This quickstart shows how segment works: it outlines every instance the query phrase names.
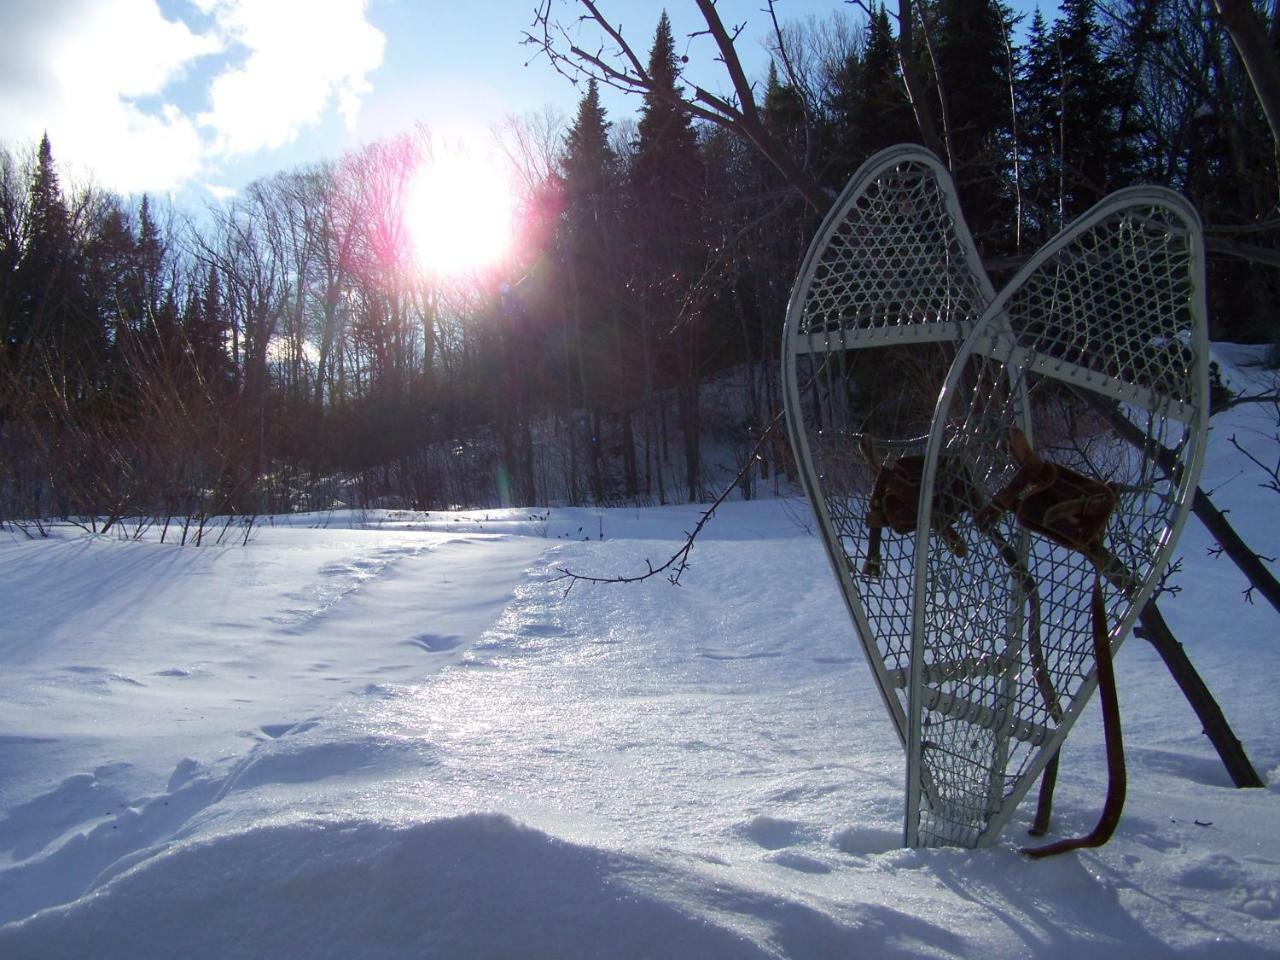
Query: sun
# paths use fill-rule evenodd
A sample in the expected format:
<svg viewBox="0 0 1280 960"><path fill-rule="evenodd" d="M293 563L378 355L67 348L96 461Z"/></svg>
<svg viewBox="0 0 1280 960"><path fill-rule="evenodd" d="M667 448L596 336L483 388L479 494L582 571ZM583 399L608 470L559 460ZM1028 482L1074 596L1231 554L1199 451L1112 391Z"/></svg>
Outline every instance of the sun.
<svg viewBox="0 0 1280 960"><path fill-rule="evenodd" d="M498 263L510 250L513 231L513 195L509 177L499 166L491 162L463 156L447 156L426 161L415 170L408 190L403 214L418 267L425 273L437 276L457 276L475 272Z"/></svg>

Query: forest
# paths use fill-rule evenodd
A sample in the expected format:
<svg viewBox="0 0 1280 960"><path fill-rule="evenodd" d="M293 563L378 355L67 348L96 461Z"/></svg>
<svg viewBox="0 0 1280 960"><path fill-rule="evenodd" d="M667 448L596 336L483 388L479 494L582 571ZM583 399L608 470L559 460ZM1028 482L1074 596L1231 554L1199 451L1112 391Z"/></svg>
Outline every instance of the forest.
<svg viewBox="0 0 1280 960"><path fill-rule="evenodd" d="M792 279L822 215L859 164L878 149L906 140L926 144L950 166L980 252L997 285L1044 242L1108 192L1131 183L1161 183L1185 193L1206 223L1211 337L1220 341L1274 342L1280 280L1277 144L1256 76L1232 26L1241 4L1214 0L1064 0L1055 17L1021 16L991 0L926 0L894 7L836 4L829 19L776 24L767 76L746 78L725 25L708 15L735 98L685 85L686 43L662 13L644 50L632 51L589 2L574 27L561 26L547 3L514 55L565 74L580 96L575 114L512 117L499 136L518 175L518 240L508 261L462 278L441 279L418 269L401 214L413 170L442 145L420 128L320 164L276 173L200 213L62 181L51 139L0 149L0 520L34 532L46 518L72 518L99 531L130 522L185 542L227 533L223 519L343 506L430 509L503 505L653 504L707 500L732 478L746 499L788 477L790 451L777 421L780 336ZM1259 15L1245 3L1248 30L1273 70L1280 43L1280 14ZM635 116L607 115L603 87L634 91ZM594 27L603 40L574 39Z"/></svg>

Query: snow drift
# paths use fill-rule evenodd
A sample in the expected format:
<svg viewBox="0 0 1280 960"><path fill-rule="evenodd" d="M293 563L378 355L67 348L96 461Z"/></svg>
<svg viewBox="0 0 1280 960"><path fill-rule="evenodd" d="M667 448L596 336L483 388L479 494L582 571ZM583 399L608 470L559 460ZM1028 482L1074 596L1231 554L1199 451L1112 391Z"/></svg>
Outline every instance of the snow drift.
<svg viewBox="0 0 1280 960"><path fill-rule="evenodd" d="M721 507L677 589L658 579L627 587L580 583L567 593L559 571L633 572L669 554L697 518L697 508L306 515L264 528L248 547L186 549L60 531L47 541L0 533L0 956L6 957L970 957L1268 957L1280 954L1280 743L1274 695L1280 671L1273 612L1242 600L1243 582L1193 523L1182 545L1181 593L1162 606L1270 786L1235 791L1153 650L1130 639L1117 662L1130 765L1129 801L1115 840L1105 848L1034 864L1017 854L1031 811L1021 809L999 844L984 850L901 850L903 762L817 542L795 501L760 501ZM1264 442L1272 429L1264 411L1244 407L1219 418L1205 482L1264 553L1280 544L1280 511L1227 439ZM1099 720L1091 707L1066 743L1055 825L1064 836L1092 825L1106 782ZM1257 378L1238 351L1231 377Z"/></svg>

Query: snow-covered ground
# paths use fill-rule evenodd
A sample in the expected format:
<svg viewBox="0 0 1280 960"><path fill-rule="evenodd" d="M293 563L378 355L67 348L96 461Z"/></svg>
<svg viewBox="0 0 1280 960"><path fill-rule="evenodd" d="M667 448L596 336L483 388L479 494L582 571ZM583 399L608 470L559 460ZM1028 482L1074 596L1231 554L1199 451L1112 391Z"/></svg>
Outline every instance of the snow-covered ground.
<svg viewBox="0 0 1280 960"><path fill-rule="evenodd" d="M87 536L64 528L47 541L0 533L0 958L171 957L1126 957L1272 957L1280 955L1280 641L1273 610L1241 599L1242 581L1193 520L1182 543L1181 593L1162 605L1269 786L1236 791L1156 655L1131 639L1117 658L1130 768L1129 800L1115 840L1103 848L1034 863L1019 855L1029 809L990 850L901 850L903 762L817 541L798 521L808 510L794 501L725 504L705 533L679 588L658 579L630 586L578 584L566 595L558 567L593 573L634 572L672 552L698 508L302 516L260 530L248 546L188 548ZM1266 411L1242 408L1217 422L1206 482L1263 552L1280 550L1280 506L1226 441L1270 436ZM1091 707L1067 742L1055 814L1061 835L1089 829L1106 787L1099 717Z"/></svg>

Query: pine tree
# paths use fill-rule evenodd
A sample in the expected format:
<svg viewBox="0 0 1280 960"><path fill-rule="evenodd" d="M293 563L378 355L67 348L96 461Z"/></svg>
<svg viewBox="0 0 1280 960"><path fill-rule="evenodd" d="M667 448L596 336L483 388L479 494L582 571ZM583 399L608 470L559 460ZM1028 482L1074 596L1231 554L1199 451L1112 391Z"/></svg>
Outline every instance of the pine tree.
<svg viewBox="0 0 1280 960"><path fill-rule="evenodd" d="M210 265L207 277L202 289L193 288L183 319L183 339L190 364L207 393L215 399L225 397L233 382L233 373L227 348L227 329L222 302L218 269L216 265Z"/></svg>
<svg viewBox="0 0 1280 960"><path fill-rule="evenodd" d="M131 302L133 286L133 266L136 256L136 241L126 213L117 199L111 198L104 206L92 226L91 234L85 246L84 269L86 294L91 304L91 309L104 339L104 382L118 385L127 382L126 364L122 349L129 335L127 305Z"/></svg>
<svg viewBox="0 0 1280 960"><path fill-rule="evenodd" d="M17 315L10 327L10 352L26 354L30 364L32 351L41 355L33 361L44 366L57 381L65 385L69 399L86 396L95 378L100 377L105 337L86 291L83 251L79 247L57 174L49 139L46 133L40 143L28 195L28 238L15 274Z"/></svg>
<svg viewBox="0 0 1280 960"><path fill-rule="evenodd" d="M679 104L683 88L679 83L679 66L669 19L664 9L658 22L648 64L652 87L645 95L638 125L637 152L633 163L632 176L635 192L646 200L661 204L669 212L686 210L694 203L702 177L696 135L689 117Z"/></svg>
<svg viewBox="0 0 1280 960"><path fill-rule="evenodd" d="M864 48L861 58L852 50L833 79L833 93L828 108L830 131L826 138L830 145L832 160L827 183L836 188L841 187L864 160L879 150L900 142L920 142L919 132L899 69L897 46L886 9L880 6L874 9L866 24Z"/></svg>
<svg viewBox="0 0 1280 960"><path fill-rule="evenodd" d="M700 494L698 383L700 360L701 317L699 305L688 300L706 254L702 249L699 206L704 174L696 135L689 117L680 106L679 68L670 22L664 9L659 19L647 67L652 84L644 99L637 130L636 152L630 169L631 225L637 255L636 278L647 316L646 329L663 331L663 341L650 343L654 367L666 371L653 386L675 385L686 460L687 496L695 500Z"/></svg>
<svg viewBox="0 0 1280 960"><path fill-rule="evenodd" d="M1104 52L1108 34L1097 22L1095 0L1062 0L1062 15L1055 26L1054 37L1059 52L1058 63L1061 71L1064 185L1064 216L1075 216L1106 194L1127 181L1136 164L1131 141L1135 131L1120 129L1124 94L1123 67Z"/></svg>
<svg viewBox="0 0 1280 960"><path fill-rule="evenodd" d="M761 118L768 133L786 147L794 160L802 166L806 166L806 155L808 151L808 117L803 98L792 84L781 81L775 62L770 60L764 99L761 111Z"/></svg>
<svg viewBox="0 0 1280 960"><path fill-rule="evenodd" d="M162 276L165 254L159 228L153 216L149 197L145 193L141 199L138 212L138 231L135 268L137 273L139 298L137 309L144 323L155 314L160 305L162 297Z"/></svg>
<svg viewBox="0 0 1280 960"><path fill-rule="evenodd" d="M66 307L66 285L64 281L71 255L71 238L68 212L63 199L53 159L50 141L47 132L41 139L28 193L28 220L27 239L17 270L17 315L11 327L11 348L19 349L49 335L58 316Z"/></svg>
<svg viewBox="0 0 1280 960"><path fill-rule="evenodd" d="M1010 101L1011 79L1006 41L1009 14L997 0L942 0L938 8L938 38L936 46L939 90L948 110L952 172L969 222L979 246L989 253L1011 247L1013 208L1009 187L1011 180L1011 126Z"/></svg>
<svg viewBox="0 0 1280 960"><path fill-rule="evenodd" d="M867 23L863 67L859 80L859 111L857 118L866 138L866 144L873 152L898 142L919 142L919 132L900 71L897 46L886 9L882 4Z"/></svg>
<svg viewBox="0 0 1280 960"><path fill-rule="evenodd" d="M609 124L595 80L591 80L580 102L578 113L565 141L565 152L561 165L565 204L563 244L566 251L568 296L570 303L565 339L565 372L571 385L570 405L586 404L593 424L587 443L587 461L593 497L599 502L606 498L601 419L605 405L622 409L629 401L625 371L618 303L621 294L620 273L616 251L618 223L618 182L617 159L609 142ZM573 460L577 462L577 436L571 439ZM634 487L634 470L628 473L629 487Z"/></svg>
<svg viewBox="0 0 1280 960"><path fill-rule="evenodd" d="M1018 108L1020 123L1021 170L1024 206L1024 238L1034 245L1044 243L1062 224L1060 173L1061 169L1062 97L1058 47L1038 8L1033 15L1021 61L1018 88Z"/></svg>
<svg viewBox="0 0 1280 960"><path fill-rule="evenodd" d="M1031 236L1043 241L1106 194L1132 180L1138 169L1136 145L1139 133L1125 102L1127 87L1123 67L1114 55L1107 52L1108 34L1097 23L1094 0L1063 0L1061 17L1048 29L1038 11L1032 22L1022 69L1019 103L1024 123L1024 169Z"/></svg>
<svg viewBox="0 0 1280 960"><path fill-rule="evenodd" d="M594 218L598 216L597 209L604 199L606 190L612 189L616 169L616 158L608 140L609 123L600 101L598 84L592 77L578 107L578 113L565 141L565 152L562 166L566 197L570 209L576 213L589 214Z"/></svg>
<svg viewBox="0 0 1280 960"><path fill-rule="evenodd" d="M867 50L861 58L856 49L849 49L831 79L830 93L824 108L821 138L827 163L823 173L824 185L839 190L869 152L866 148L866 136L869 132L862 128L865 57Z"/></svg>

